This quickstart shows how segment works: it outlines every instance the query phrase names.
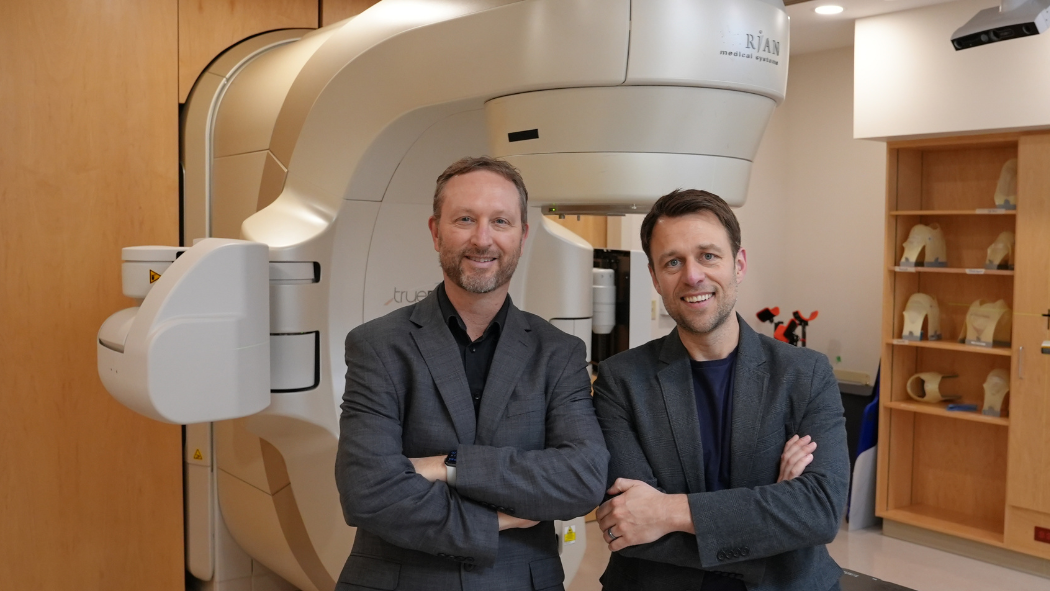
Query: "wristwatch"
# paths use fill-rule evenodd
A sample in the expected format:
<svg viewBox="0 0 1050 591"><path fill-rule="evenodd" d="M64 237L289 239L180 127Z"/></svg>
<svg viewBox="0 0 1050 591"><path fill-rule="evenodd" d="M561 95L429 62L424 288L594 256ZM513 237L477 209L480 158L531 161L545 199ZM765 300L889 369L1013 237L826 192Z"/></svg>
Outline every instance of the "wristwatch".
<svg viewBox="0 0 1050 591"><path fill-rule="evenodd" d="M444 461L446 468L446 482L449 487L456 488L456 472L457 450L452 450L446 457Z"/></svg>

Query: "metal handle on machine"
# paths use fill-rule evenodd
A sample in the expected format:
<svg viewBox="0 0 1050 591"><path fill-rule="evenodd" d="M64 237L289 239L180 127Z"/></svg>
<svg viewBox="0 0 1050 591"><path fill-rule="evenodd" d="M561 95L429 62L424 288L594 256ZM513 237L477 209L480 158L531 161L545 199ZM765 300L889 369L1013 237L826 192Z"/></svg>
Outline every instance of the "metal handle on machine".
<svg viewBox="0 0 1050 591"><path fill-rule="evenodd" d="M1018 378L1023 380L1024 378L1023 366L1024 358L1024 346L1018 346Z"/></svg>

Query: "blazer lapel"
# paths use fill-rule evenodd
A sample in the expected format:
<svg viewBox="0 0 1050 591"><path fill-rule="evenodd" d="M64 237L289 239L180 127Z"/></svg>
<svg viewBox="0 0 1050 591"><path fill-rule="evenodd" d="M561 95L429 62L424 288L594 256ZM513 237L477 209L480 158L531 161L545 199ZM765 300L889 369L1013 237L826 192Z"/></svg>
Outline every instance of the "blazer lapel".
<svg viewBox="0 0 1050 591"><path fill-rule="evenodd" d="M477 422L477 439L482 442L492 441L511 395L532 353L533 346L527 317L511 303L507 313L506 325L502 330L492 361L483 391Z"/></svg>
<svg viewBox="0 0 1050 591"><path fill-rule="evenodd" d="M764 400L768 386L768 375L762 368L765 362L758 335L738 316L740 327L740 337L734 381L732 419L730 479L732 488L744 486L749 480Z"/></svg>
<svg viewBox="0 0 1050 591"><path fill-rule="evenodd" d="M703 450L699 432L699 423L692 383L692 373L687 352L679 337L677 327L665 338L660 357L663 367L656 373L660 384L667 415L688 487L690 492L706 492L706 485L704 475Z"/></svg>
<svg viewBox="0 0 1050 591"><path fill-rule="evenodd" d="M426 364L452 420L459 443L473 444L476 436L476 420L468 384L457 344L441 315L435 291L417 305L412 314L411 321L419 327L412 332L412 336Z"/></svg>

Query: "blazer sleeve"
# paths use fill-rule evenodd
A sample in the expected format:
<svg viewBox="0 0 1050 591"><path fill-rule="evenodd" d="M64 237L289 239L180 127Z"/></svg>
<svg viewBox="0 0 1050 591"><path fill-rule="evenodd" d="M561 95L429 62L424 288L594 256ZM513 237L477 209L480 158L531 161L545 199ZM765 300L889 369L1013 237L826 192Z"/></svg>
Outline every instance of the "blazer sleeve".
<svg viewBox="0 0 1050 591"><path fill-rule="evenodd" d="M553 387L546 406L545 424L545 448L541 450L524 450L511 447L498 447L478 445L462 445L458 447L456 484L458 492L464 496L499 508L518 517L536 521L567 520L586 514L599 504L604 492L609 457L595 416L583 342L574 338L572 348L561 366L552 368Z"/></svg>
<svg viewBox="0 0 1050 591"><path fill-rule="evenodd" d="M341 406L340 435L336 461L336 481L346 523L365 529L394 545L484 566L494 565L498 546L498 523L496 512L458 494L443 482L431 483L416 473L410 461L403 453L399 395L390 376L366 335L353 331L346 338L346 386Z"/></svg>
<svg viewBox="0 0 1050 591"><path fill-rule="evenodd" d="M808 399L797 432L801 435L811 435L818 445L812 462L799 477L788 481L751 488L739 488L688 495L702 566L707 567L728 565L751 559L767 557L802 548L830 543L836 536L846 505L849 477L849 466L843 409L837 383L827 360L820 356L814 361Z"/></svg>

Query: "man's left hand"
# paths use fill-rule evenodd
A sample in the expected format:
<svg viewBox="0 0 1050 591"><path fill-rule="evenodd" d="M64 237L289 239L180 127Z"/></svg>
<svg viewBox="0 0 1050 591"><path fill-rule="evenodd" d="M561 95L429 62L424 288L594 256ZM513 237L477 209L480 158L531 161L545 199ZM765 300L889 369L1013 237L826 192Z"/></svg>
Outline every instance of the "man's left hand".
<svg viewBox="0 0 1050 591"><path fill-rule="evenodd" d="M687 497L682 494L666 494L641 481L619 478L607 492L611 495L618 495L601 505L597 511L598 522L611 551L617 551L625 547L652 542L671 532L680 531L695 533Z"/></svg>
<svg viewBox="0 0 1050 591"><path fill-rule="evenodd" d="M446 456L433 456L424 458L409 458L416 472L431 482L442 481L446 481L446 467L444 463Z"/></svg>

